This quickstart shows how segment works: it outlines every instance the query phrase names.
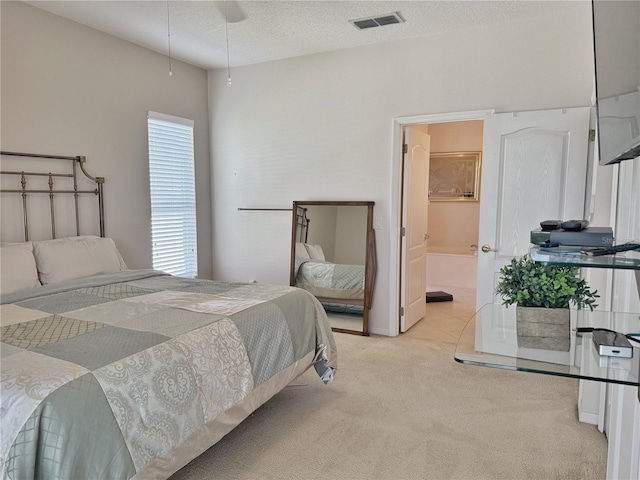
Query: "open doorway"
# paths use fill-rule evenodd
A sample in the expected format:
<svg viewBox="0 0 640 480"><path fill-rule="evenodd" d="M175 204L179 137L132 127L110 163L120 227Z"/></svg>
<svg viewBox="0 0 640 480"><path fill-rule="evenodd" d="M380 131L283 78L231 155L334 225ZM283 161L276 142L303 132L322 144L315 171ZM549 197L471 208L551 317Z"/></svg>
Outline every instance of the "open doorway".
<svg viewBox="0 0 640 480"><path fill-rule="evenodd" d="M431 139L431 159L429 171L430 196L427 200L428 206L426 272L426 289L430 298L426 306L425 324L420 327L429 338L453 341L458 338L466 323L475 310L477 275L480 204L482 197L479 187L482 172L483 120L464 121L427 124L426 127ZM451 295L451 301L430 301L442 299L440 293L432 296L432 292L444 292Z"/></svg>
<svg viewBox="0 0 640 480"><path fill-rule="evenodd" d="M585 210L586 179L589 137L590 106L526 112L509 112L496 114L492 111L417 116L394 119L394 181L392 197L397 214L392 214L392 223L403 228L403 165L406 155L402 153L402 134L406 128L413 125L478 120L483 120L482 169L479 207L480 211L478 242L480 249L478 257L476 293L476 310L488 303L496 303L495 285L500 269L513 258L527 253L530 248L529 233L544 218L582 218ZM390 328L398 330L398 305L401 315L405 299L403 293L412 290L402 284L402 275L398 273L403 268L402 253L404 240L401 232L399 242L393 242L398 232L391 231L393 264L397 265L397 272L392 272L397 290L392 290Z"/></svg>
<svg viewBox="0 0 640 480"><path fill-rule="evenodd" d="M422 275L425 287L420 296L425 303L425 293L430 293L422 318L446 322L448 316L457 315L462 319L468 319L469 312L473 312L476 296L478 236L480 194L479 190L483 137L483 119L468 120L413 124L404 127L404 138L416 137L418 133L428 135L430 160L427 168L428 188L420 198L410 194L412 180L410 171L406 170L412 161L410 151L403 167L403 195L414 197L402 201L403 209L411 210L411 202L421 202L427 206L425 220L426 231L424 236L426 253ZM446 292L453 298L446 304L429 300L440 299L436 292ZM400 332L406 331L418 322L409 323L400 318ZM449 331L465 324L457 321L453 317L453 325L444 328ZM405 282L418 282L413 275L404 275ZM415 290L415 285L401 285L408 291ZM409 255L402 254L400 262L407 262ZM402 253L410 251L405 242ZM406 263L401 263L400 270L406 267Z"/></svg>

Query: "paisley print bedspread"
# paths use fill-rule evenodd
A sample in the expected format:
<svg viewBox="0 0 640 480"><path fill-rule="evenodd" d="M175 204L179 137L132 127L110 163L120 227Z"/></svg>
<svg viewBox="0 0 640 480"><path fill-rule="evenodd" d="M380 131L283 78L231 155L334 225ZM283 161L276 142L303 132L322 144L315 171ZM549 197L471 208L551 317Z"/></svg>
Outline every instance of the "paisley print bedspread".
<svg viewBox="0 0 640 480"><path fill-rule="evenodd" d="M2 477L14 479L39 478L125 479L142 476L161 458L171 459L173 451L203 437L203 429L249 399L253 410L268 398L256 400L255 391L295 367L296 375L312 364L324 382L331 381L336 365L335 343L323 309L311 294L297 288L259 284L237 284L179 278L148 270L118 272L3 297L1 309L0 419L1 425L0 448Z"/></svg>
<svg viewBox="0 0 640 480"><path fill-rule="evenodd" d="M297 287L302 288L317 296L341 299L363 299L364 293L365 265L357 265L336 264L324 261L296 258L295 267L295 283Z"/></svg>

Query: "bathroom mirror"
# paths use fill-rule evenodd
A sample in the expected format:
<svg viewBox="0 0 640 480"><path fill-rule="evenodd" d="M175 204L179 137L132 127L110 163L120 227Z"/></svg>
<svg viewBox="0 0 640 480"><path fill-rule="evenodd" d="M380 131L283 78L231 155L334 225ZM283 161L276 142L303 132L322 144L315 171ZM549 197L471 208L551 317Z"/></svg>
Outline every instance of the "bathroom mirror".
<svg viewBox="0 0 640 480"><path fill-rule="evenodd" d="M333 331L363 335L369 335L368 323L376 271L375 237L373 227L373 202L349 201L295 201L293 206L291 252L290 285L305 289L318 298L328 315Z"/></svg>
<svg viewBox="0 0 640 480"><path fill-rule="evenodd" d="M429 167L429 200L438 201L478 201L479 184L481 163L481 152L450 152L448 153L431 153Z"/></svg>

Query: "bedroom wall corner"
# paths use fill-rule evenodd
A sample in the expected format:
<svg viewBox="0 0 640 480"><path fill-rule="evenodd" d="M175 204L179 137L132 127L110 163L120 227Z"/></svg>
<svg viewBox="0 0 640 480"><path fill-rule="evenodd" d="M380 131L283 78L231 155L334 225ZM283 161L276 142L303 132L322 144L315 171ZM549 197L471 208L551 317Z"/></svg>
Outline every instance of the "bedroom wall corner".
<svg viewBox="0 0 640 480"><path fill-rule="evenodd" d="M168 76L166 56L47 12L22 2L2 1L0 5L1 29L1 95L2 150L87 157L88 172L106 178L105 195L106 234L114 239L129 268L151 268L150 211L148 169L147 112L151 110L194 120L199 276L212 279L211 238L211 198L207 72L203 69L173 60L173 77Z"/></svg>

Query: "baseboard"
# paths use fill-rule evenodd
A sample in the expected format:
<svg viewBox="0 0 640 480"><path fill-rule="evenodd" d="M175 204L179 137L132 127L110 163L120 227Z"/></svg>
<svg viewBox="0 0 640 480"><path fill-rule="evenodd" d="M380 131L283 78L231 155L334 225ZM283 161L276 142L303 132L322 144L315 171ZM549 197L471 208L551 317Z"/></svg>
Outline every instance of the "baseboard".
<svg viewBox="0 0 640 480"><path fill-rule="evenodd" d="M597 414L583 412L579 412L578 418L581 423L591 424L594 425L598 425L599 419Z"/></svg>

